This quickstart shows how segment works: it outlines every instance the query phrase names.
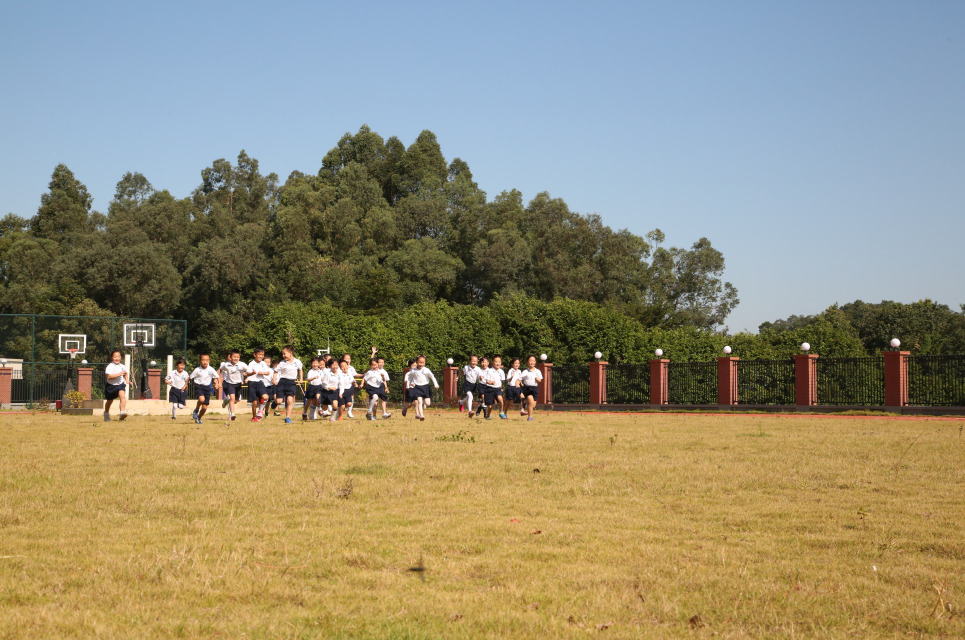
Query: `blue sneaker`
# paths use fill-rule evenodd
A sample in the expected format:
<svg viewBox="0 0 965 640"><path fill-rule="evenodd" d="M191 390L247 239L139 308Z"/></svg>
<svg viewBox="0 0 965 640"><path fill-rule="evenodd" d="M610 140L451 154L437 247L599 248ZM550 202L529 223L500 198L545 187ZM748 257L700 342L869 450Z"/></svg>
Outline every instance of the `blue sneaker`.
<svg viewBox="0 0 965 640"><path fill-rule="evenodd" d="M288 424L292 424L292 421L290 417L286 417L285 419L285 423Z"/></svg>
<svg viewBox="0 0 965 640"><path fill-rule="evenodd" d="M505 413L503 412L502 411L499 415L500 418L506 420L504 419L508 419Z"/></svg>

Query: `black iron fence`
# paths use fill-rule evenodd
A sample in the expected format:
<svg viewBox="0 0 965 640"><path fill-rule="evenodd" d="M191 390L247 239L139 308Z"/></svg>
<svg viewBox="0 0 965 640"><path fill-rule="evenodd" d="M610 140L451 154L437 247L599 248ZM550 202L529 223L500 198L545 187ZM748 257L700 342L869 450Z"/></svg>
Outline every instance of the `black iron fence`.
<svg viewBox="0 0 965 640"><path fill-rule="evenodd" d="M793 358L785 360L737 360L738 404L765 405L793 405L795 401L795 367Z"/></svg>
<svg viewBox="0 0 965 640"><path fill-rule="evenodd" d="M554 403L586 404L590 403L590 371L588 365L578 365L574 366L565 366L553 367L551 371L552 399Z"/></svg>
<svg viewBox="0 0 965 640"><path fill-rule="evenodd" d="M671 362L668 366L668 404L718 404L718 387L717 364L714 360L710 362L683 362L679 363Z"/></svg>
<svg viewBox="0 0 965 640"><path fill-rule="evenodd" d="M604 365L606 374L606 401L610 404L646 404L650 402L650 364L618 365L608 364Z"/></svg>
<svg viewBox="0 0 965 640"><path fill-rule="evenodd" d="M871 406L884 405L884 359L880 357L859 357L855 358L817 358L817 405L842 405Z"/></svg>
<svg viewBox="0 0 965 640"><path fill-rule="evenodd" d="M923 406L965 406L965 355L936 355L934 356L910 356L908 362L909 404Z"/></svg>

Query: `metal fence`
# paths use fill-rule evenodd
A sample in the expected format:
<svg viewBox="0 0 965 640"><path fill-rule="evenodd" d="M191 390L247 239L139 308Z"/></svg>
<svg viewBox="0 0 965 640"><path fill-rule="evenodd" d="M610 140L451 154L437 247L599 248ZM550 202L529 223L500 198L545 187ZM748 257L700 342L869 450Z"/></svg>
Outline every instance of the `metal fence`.
<svg viewBox="0 0 965 640"><path fill-rule="evenodd" d="M650 400L650 364L615 365L608 364L604 366L606 374L606 400L608 404L648 404Z"/></svg>
<svg viewBox="0 0 965 640"><path fill-rule="evenodd" d="M552 367L551 372L552 397L553 403L587 404L590 402L590 376L589 367L585 365L577 365L575 366L564 366Z"/></svg>
<svg viewBox="0 0 965 640"><path fill-rule="evenodd" d="M795 405L795 366L793 358L786 360L737 360L738 404L769 405Z"/></svg>
<svg viewBox="0 0 965 640"><path fill-rule="evenodd" d="M908 370L909 404L923 406L965 406L965 355L936 355L932 356L912 356L908 358Z"/></svg>
<svg viewBox="0 0 965 640"><path fill-rule="evenodd" d="M859 357L855 358L817 358L817 405L840 405L873 406L884 405L884 359L879 357Z"/></svg>
<svg viewBox="0 0 965 640"><path fill-rule="evenodd" d="M717 365L716 361L706 362L668 363L668 404L718 404L718 386Z"/></svg>

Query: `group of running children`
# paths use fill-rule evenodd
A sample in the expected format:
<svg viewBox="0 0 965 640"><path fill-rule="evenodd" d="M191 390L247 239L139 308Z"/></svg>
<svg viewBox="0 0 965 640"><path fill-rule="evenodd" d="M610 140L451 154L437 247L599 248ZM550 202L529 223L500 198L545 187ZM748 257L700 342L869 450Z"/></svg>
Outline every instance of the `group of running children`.
<svg viewBox="0 0 965 640"><path fill-rule="evenodd" d="M390 378L384 367L384 358L376 357L377 349L373 347L368 370L360 375L353 366L351 354L344 354L340 360L330 356L313 356L310 368L306 373L292 346L282 348L282 357L275 366L262 348L255 348L252 362L242 363L239 350L231 350L218 369L212 368L208 353L200 356L200 365L188 375L184 357L177 360L175 369L166 376L172 410L171 419L176 419L178 410L187 407L187 382L193 381L198 401L191 418L200 425L212 398L222 391L223 405L228 407L230 420L236 420L236 404L243 399L243 387L247 386L247 398L251 406L252 422L259 422L265 417L266 407L284 408L285 422L290 424L298 386L304 385L303 421L327 417L331 421L355 418L352 412L356 388L364 388L370 398L366 419L377 420L376 408L381 400L383 420L392 416L388 409L388 383ZM459 401L459 411L468 411L469 417L482 415L488 420L494 407L498 408L500 418L506 419L506 413L516 401L520 403L520 414L532 420L542 374L536 367L536 356L529 356L525 370L519 358L512 358L509 371L504 371L500 355L490 359L473 356L463 369L464 395ZM439 385L432 371L427 368L425 355L408 361L409 369L404 376L403 418L414 405L416 419L425 421L424 411L431 403L431 385L438 389ZM126 387L130 383L128 370L121 362L121 351L115 350L105 371L106 377L104 421L110 421L109 411L114 399L120 400L120 420L126 419ZM479 403L479 411L473 411L474 400ZM504 396L503 383L507 385Z"/></svg>

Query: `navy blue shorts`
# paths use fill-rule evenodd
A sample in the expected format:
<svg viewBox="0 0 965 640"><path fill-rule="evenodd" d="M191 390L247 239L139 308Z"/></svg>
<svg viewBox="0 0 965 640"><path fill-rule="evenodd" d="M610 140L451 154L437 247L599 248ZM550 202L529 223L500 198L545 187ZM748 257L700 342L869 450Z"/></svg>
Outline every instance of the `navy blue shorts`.
<svg viewBox="0 0 965 640"><path fill-rule="evenodd" d="M385 401L388 401L387 393L384 386L386 385L382 384L377 387L373 387L369 385L365 385L365 389L367 393L371 396L375 396Z"/></svg>
<svg viewBox="0 0 965 640"><path fill-rule="evenodd" d="M248 381L248 399L252 402L260 401L261 397L267 395L268 393L263 382L259 381Z"/></svg>
<svg viewBox="0 0 965 640"><path fill-rule="evenodd" d="M274 385L275 389L275 397L278 398L295 397L297 385L295 379L280 378L277 385Z"/></svg>
<svg viewBox="0 0 965 640"><path fill-rule="evenodd" d="M504 397L507 402L516 402L520 400L520 388L513 385L506 388Z"/></svg>
<svg viewBox="0 0 965 640"><path fill-rule="evenodd" d="M322 385L311 384L306 387L306 398L310 400L318 398L322 393L323 388Z"/></svg>
<svg viewBox="0 0 965 640"><path fill-rule="evenodd" d="M331 390L323 389L321 397L323 404L332 404L339 401L339 395L340 395L338 390Z"/></svg>
<svg viewBox="0 0 965 640"><path fill-rule="evenodd" d="M170 388L169 395L169 401L173 404L186 405L187 401L187 396L186 389L178 389Z"/></svg>
<svg viewBox="0 0 965 640"><path fill-rule="evenodd" d="M355 390L354 385L342 391L340 398L342 403L350 403L354 402L354 396Z"/></svg>
<svg viewBox="0 0 965 640"><path fill-rule="evenodd" d="M122 383L117 385L109 384L105 384L105 399L110 400L116 399L119 397L119 393L126 390L126 384Z"/></svg>
<svg viewBox="0 0 965 640"><path fill-rule="evenodd" d="M501 388L496 387L492 387L488 385L484 385L483 396L486 405L491 405L496 403L496 396L502 396L502 392Z"/></svg>
<svg viewBox="0 0 965 640"><path fill-rule="evenodd" d="M223 397L226 398L231 395L235 395L236 400L240 400L242 396L242 391L243 383L233 383L224 381L222 385L223 391Z"/></svg>
<svg viewBox="0 0 965 640"><path fill-rule="evenodd" d="M203 398L200 402L204 405L209 405L213 391L211 386L208 386L196 384L194 386L194 390L198 399Z"/></svg>
<svg viewBox="0 0 965 640"><path fill-rule="evenodd" d="M431 390L429 384L425 385L418 385L409 390L411 401L421 397L431 399Z"/></svg>
<svg viewBox="0 0 965 640"><path fill-rule="evenodd" d="M532 397L537 400L539 391L538 386L531 386L525 385L521 387L522 391L522 397Z"/></svg>

